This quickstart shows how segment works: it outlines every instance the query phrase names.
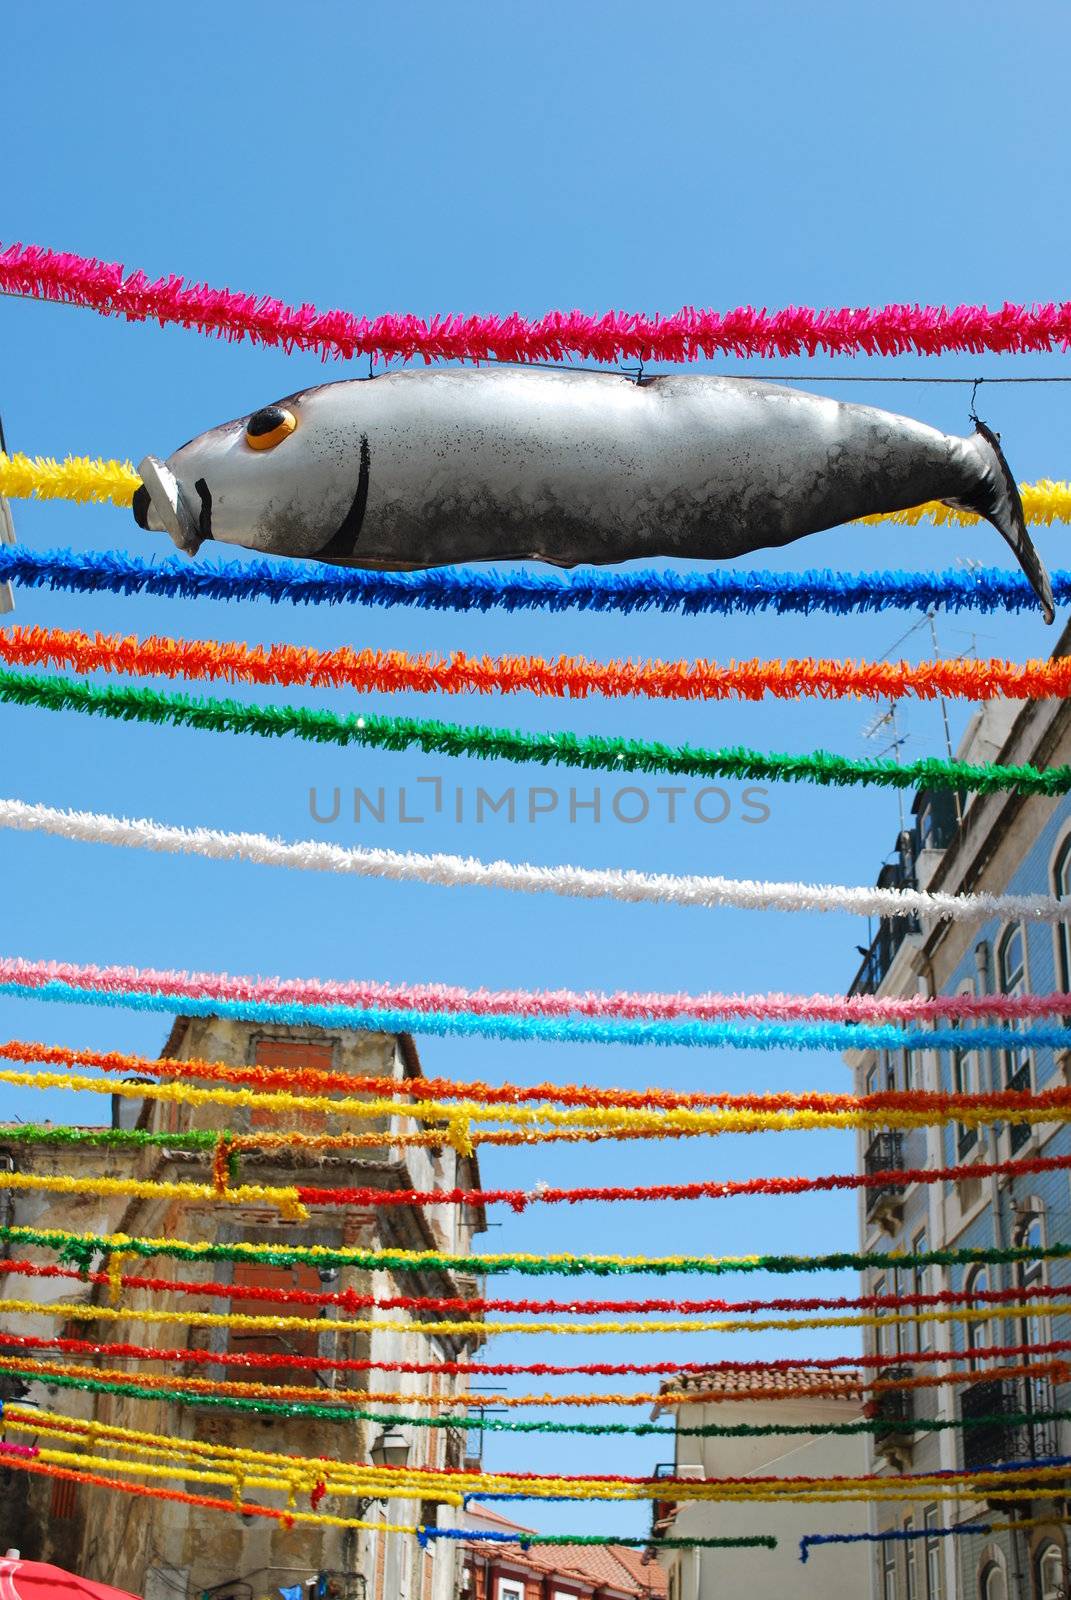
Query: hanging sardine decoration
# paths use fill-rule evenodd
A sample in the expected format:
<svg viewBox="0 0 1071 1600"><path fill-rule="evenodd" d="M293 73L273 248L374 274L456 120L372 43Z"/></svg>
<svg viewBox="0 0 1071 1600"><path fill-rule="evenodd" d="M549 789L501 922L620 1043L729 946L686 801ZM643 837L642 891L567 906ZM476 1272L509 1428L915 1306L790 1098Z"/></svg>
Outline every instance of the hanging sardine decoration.
<svg viewBox="0 0 1071 1600"><path fill-rule="evenodd" d="M133 512L142 529L166 533L191 556L209 538L267 553L366 568L403 570L526 557L562 566L655 557L719 560L783 544L861 516L903 510L932 499L979 513L1004 535L1052 621L1050 582L1026 529L1017 488L995 434L980 422L973 435L958 438L901 415L748 379L676 374L639 380L612 373L493 367L392 373L309 388L195 437L163 462L149 455L142 463Z"/></svg>

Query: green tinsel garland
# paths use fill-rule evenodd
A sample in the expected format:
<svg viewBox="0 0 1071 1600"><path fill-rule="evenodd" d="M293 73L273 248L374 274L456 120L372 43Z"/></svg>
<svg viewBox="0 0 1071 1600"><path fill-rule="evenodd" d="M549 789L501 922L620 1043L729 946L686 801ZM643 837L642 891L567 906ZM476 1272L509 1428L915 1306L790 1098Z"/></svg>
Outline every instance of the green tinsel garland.
<svg viewBox="0 0 1071 1600"><path fill-rule="evenodd" d="M140 1129L89 1129L31 1124L20 1124L4 1128L0 1134L0 1143L19 1143L65 1145L86 1145L94 1147L139 1148L162 1146L185 1149L212 1150L220 1138L229 1135L211 1130L195 1130L182 1133L152 1132Z"/></svg>
<svg viewBox="0 0 1071 1600"><path fill-rule="evenodd" d="M645 1423L562 1423L543 1419L523 1420L480 1417L427 1416L378 1412L350 1406L332 1406L307 1402L277 1401L179 1391L162 1391L139 1384L40 1374L14 1367L2 1369L8 1375L25 1381L89 1392L265 1415L344 1422L369 1421L385 1427L402 1426L489 1432L583 1436L672 1437L676 1436L740 1438L786 1436L850 1436L865 1433L897 1433L933 1432L980 1427L1017 1427L1035 1423L1071 1420L1071 1409L941 1419L863 1419L851 1422L812 1424L712 1424L680 1426Z"/></svg>
<svg viewBox="0 0 1071 1600"><path fill-rule="evenodd" d="M632 1275L670 1276L676 1273L712 1275L766 1271L775 1273L940 1265L1001 1264L1071 1258L1071 1244L1055 1243L1036 1247L962 1248L917 1252L838 1253L808 1257L770 1256L731 1259L704 1257L654 1257L632 1262L582 1255L545 1260L511 1256L457 1256L429 1253L416 1260L393 1251L336 1250L324 1247L279 1246L268 1251L239 1242L194 1244L177 1240L157 1241L129 1238L122 1245L123 1254L190 1260L252 1261L280 1267L300 1264L390 1270L436 1270L499 1274L511 1272L529 1276ZM52 1248L64 1259L89 1270L96 1256L109 1254L115 1247L106 1236L0 1225L0 1240Z"/></svg>
<svg viewBox="0 0 1071 1600"><path fill-rule="evenodd" d="M292 734L309 741L402 751L417 745L425 755L466 756L615 772L663 773L713 779L773 781L990 792L1011 789L1030 794L1059 795L1071 790L1071 766L1042 770L1029 765L1005 766L926 758L900 764L891 758L850 758L819 750L806 755L764 754L740 746L711 750L646 741L560 733L532 734L517 730L450 724L431 719L338 714L288 705L256 705L125 687L96 687L57 675L40 676L0 670L0 701L55 710L71 710L118 719L277 737Z"/></svg>

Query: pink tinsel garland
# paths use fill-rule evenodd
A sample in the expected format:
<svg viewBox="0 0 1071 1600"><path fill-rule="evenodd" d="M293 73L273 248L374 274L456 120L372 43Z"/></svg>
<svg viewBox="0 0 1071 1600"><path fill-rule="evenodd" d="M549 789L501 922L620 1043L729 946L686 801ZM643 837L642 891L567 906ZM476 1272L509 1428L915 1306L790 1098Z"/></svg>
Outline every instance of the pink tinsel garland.
<svg viewBox="0 0 1071 1600"><path fill-rule="evenodd" d="M1028 306L1006 303L998 311L979 306L946 307L890 305L877 309L788 307L773 313L745 306L725 313L685 307L672 316L552 311L539 318L447 315L425 319L402 313L369 318L337 310L322 313L308 303L296 308L271 298L189 283L175 274L152 282L143 272L73 254L17 244L0 251L0 291L79 305L132 320L176 323L224 338L319 352L325 358L366 354L390 359L560 361L573 357L611 363L624 358L681 362L719 354L773 356L862 353L879 355L1041 351L1071 347L1071 302Z"/></svg>
<svg viewBox="0 0 1071 1600"><path fill-rule="evenodd" d="M238 977L220 974L0 958L0 982L39 987L54 982L107 992L160 992L200 999L478 1013L482 1015L565 1016L648 1019L699 1018L751 1018L763 1020L888 1021L942 1018L1022 1018L1071 1015L1071 994L904 997L686 994L623 992L604 994L593 992L466 989L451 985Z"/></svg>

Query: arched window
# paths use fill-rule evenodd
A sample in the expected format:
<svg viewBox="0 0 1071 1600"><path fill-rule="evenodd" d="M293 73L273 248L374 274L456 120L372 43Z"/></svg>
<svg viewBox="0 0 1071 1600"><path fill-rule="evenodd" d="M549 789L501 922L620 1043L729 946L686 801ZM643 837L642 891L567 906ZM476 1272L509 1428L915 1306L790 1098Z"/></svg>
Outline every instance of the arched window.
<svg viewBox="0 0 1071 1600"><path fill-rule="evenodd" d="M1056 859L1053 870L1053 891L1058 898L1071 898L1071 835L1064 842ZM1066 992L1071 990L1071 927L1064 922L1057 925L1057 944L1058 974L1061 989Z"/></svg>
<svg viewBox="0 0 1071 1600"><path fill-rule="evenodd" d="M997 1563L991 1561L982 1569L979 1582L979 1590L980 1600L1008 1600L1006 1579L1003 1568Z"/></svg>
<svg viewBox="0 0 1071 1600"><path fill-rule="evenodd" d="M972 1367L977 1366L976 1353L983 1351L989 1346L989 1326L984 1320L971 1320L966 1323L966 1345L968 1353L975 1358L971 1360ZM968 1304L985 1304L980 1298L976 1302L975 1297L983 1296L989 1287L988 1272L986 1266L975 1266L967 1276L964 1287L968 1298Z"/></svg>
<svg viewBox="0 0 1071 1600"><path fill-rule="evenodd" d="M1021 996L1027 992L1026 977L1026 952L1024 931L1021 923L1014 923L1006 929L998 946L998 974L1000 991L1007 996ZM1030 1055L1028 1049L1021 1045L1003 1052L1005 1087L1019 1091L1029 1091L1033 1088ZM1013 1155L1029 1141L1031 1133L1030 1125L1011 1123L1009 1127L1009 1148ZM1013 1031L1023 1027L1023 1019L1017 1019L1009 1024Z"/></svg>
<svg viewBox="0 0 1071 1600"><path fill-rule="evenodd" d="M1036 1585L1039 1600L1063 1600L1066 1594L1065 1581L1065 1565L1063 1551L1060 1545L1053 1541L1049 1541L1040 1547L1035 1561Z"/></svg>
<svg viewBox="0 0 1071 1600"><path fill-rule="evenodd" d="M1017 1247L1040 1252L1044 1245L1043 1219L1040 1206L1035 1203L1029 1213L1023 1217L1015 1231L1014 1240ZM1044 1282L1044 1264L1039 1255L1016 1263L1016 1285L1022 1300L1028 1304ZM1053 1407L1053 1391L1048 1377L1026 1379L1023 1393L1024 1409L1032 1413L1046 1412ZM1018 1323L1020 1343L1028 1345L1044 1343L1047 1337L1046 1320L1038 1316L1026 1316ZM1033 1442L1042 1447L1031 1451L1039 1456L1047 1446L1044 1424L1037 1424L1038 1436Z"/></svg>

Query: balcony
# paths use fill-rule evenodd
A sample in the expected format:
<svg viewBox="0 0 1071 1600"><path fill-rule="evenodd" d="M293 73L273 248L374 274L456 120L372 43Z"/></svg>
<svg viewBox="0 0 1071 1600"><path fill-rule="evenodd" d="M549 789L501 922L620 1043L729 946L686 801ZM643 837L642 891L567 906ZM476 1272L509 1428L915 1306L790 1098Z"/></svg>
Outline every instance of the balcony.
<svg viewBox="0 0 1071 1600"><path fill-rule="evenodd" d="M970 1385L961 1396L961 1418L966 1424L976 1418L976 1425L963 1427L963 1463L966 1471L982 1470L1005 1462L1012 1463L1043 1459L1057 1454L1056 1426L1050 1422L1014 1423L1010 1419L1031 1409L1032 1397L1023 1393L1014 1381L993 1380ZM1049 1498L1061 1491L1052 1483L1038 1483L1038 1498ZM998 1489L988 1503L995 1506L1001 1503ZM1029 1477L1024 1473L1020 1487L1031 1488Z"/></svg>
<svg viewBox="0 0 1071 1600"><path fill-rule="evenodd" d="M849 988L849 995L867 995L876 993L890 968L897 952L905 937L920 931L920 924L916 915L881 919L878 924L878 930Z"/></svg>
<svg viewBox="0 0 1071 1600"><path fill-rule="evenodd" d="M877 1424L873 1435L875 1451L897 1462L905 1460L910 1455L912 1436L914 1429L914 1392L909 1389L892 1389L878 1392L870 1410L871 1419ZM913 1369L905 1367L879 1368L878 1378L883 1381L896 1381L910 1379L913 1375Z"/></svg>
<svg viewBox="0 0 1071 1600"><path fill-rule="evenodd" d="M964 1469L970 1471L979 1470L1015 1458L1013 1430L1004 1419L1017 1409L1015 1386L1010 1382L995 1380L970 1384L961 1396L961 1419L965 1425L962 1432ZM984 1423L980 1422L980 1418L993 1419Z"/></svg>
<svg viewBox="0 0 1071 1600"><path fill-rule="evenodd" d="M1031 1072L1029 1060L1008 1077L1006 1087L1009 1092L1028 1093L1032 1090ZM1031 1123L1011 1123L1009 1127L1009 1151L1013 1156L1029 1142L1032 1130Z"/></svg>
<svg viewBox="0 0 1071 1600"><path fill-rule="evenodd" d="M652 1502L652 1522L651 1529L652 1541L657 1544L658 1539L669 1531L675 1519L679 1503L674 1500L655 1498ZM653 1475L655 1479L669 1479L676 1476L676 1467L674 1463L661 1463L656 1466Z"/></svg>
<svg viewBox="0 0 1071 1600"><path fill-rule="evenodd" d="M979 1137L977 1127L970 1125L957 1124L956 1147L958 1161L962 1163L971 1151L977 1146Z"/></svg>
<svg viewBox="0 0 1071 1600"><path fill-rule="evenodd" d="M903 1136L899 1130L886 1130L875 1135L870 1141L865 1152L864 1167L866 1174L891 1173L903 1170ZM877 1222L884 1227L894 1228L902 1216L904 1184L891 1182L867 1188L865 1206L867 1220Z"/></svg>

